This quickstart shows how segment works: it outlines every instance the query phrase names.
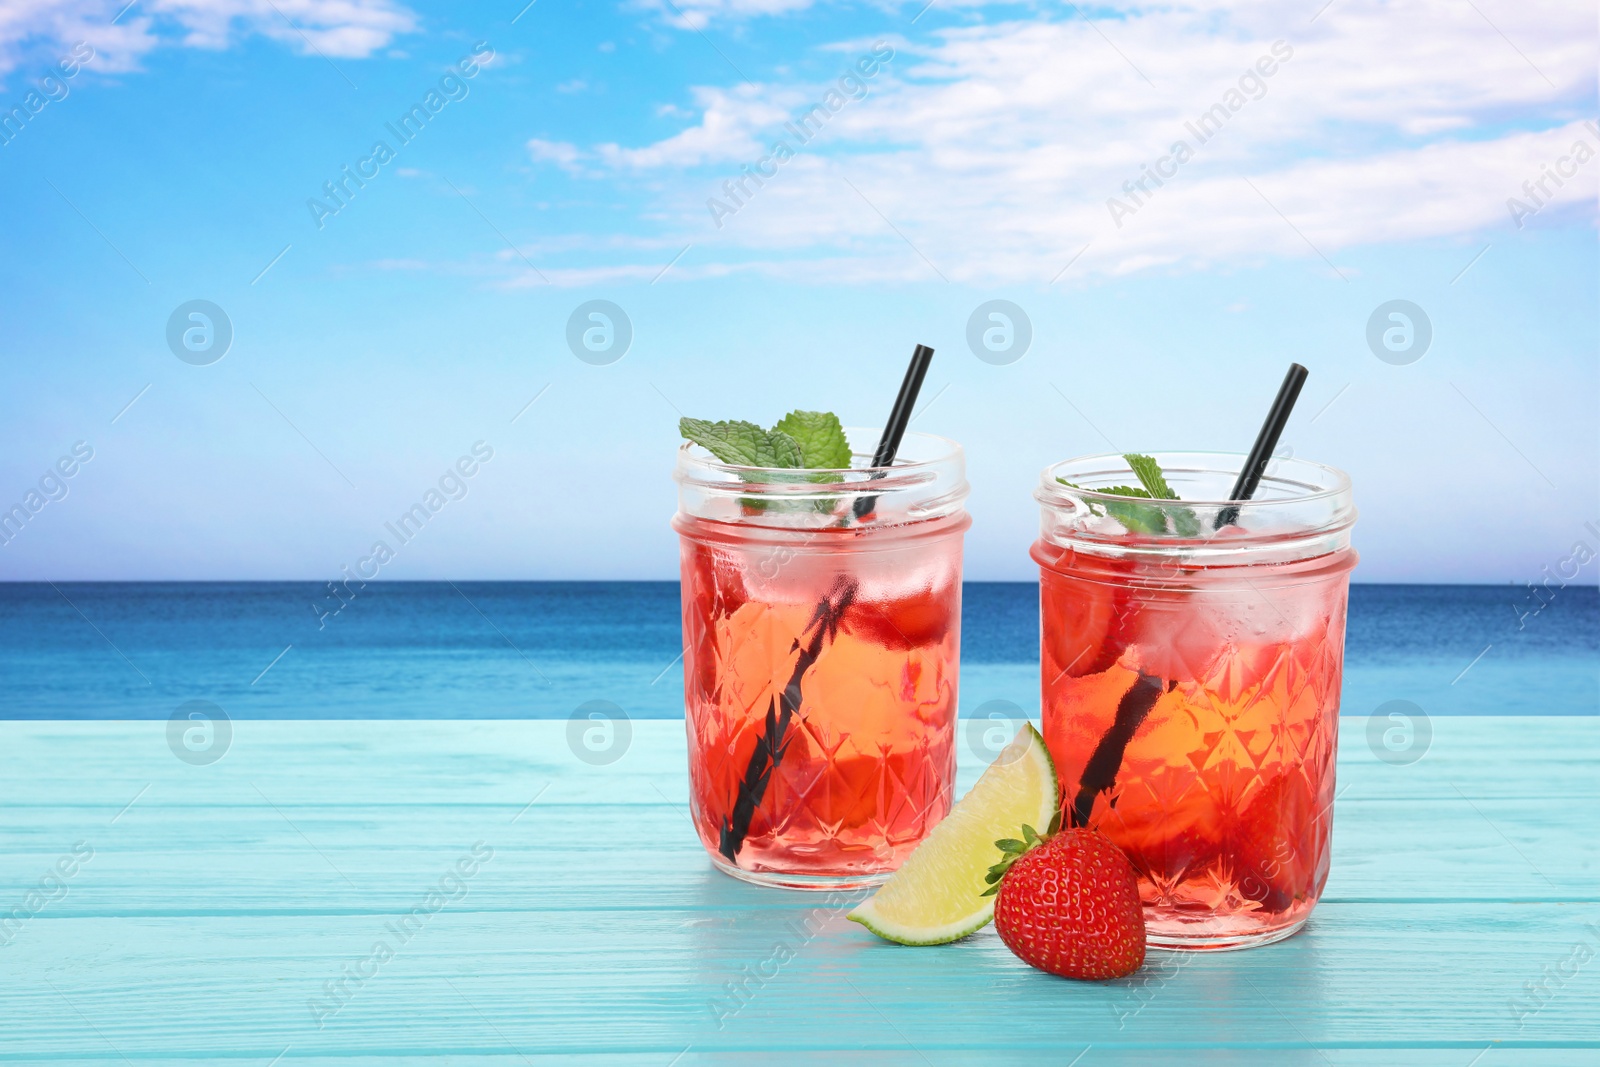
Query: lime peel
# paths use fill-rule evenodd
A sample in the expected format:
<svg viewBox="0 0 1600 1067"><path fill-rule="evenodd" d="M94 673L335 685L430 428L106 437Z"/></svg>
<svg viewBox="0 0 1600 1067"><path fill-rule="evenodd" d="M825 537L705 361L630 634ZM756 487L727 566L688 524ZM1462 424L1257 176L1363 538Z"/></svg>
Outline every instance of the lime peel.
<svg viewBox="0 0 1600 1067"><path fill-rule="evenodd" d="M1039 732L1026 723L974 786L924 840L886 884L846 916L887 940L906 945L942 944L968 936L992 921L995 897L982 895L989 888L984 875L1003 856L995 841L1016 836L1022 825L1047 826L1060 808L1060 795L1054 764Z"/></svg>

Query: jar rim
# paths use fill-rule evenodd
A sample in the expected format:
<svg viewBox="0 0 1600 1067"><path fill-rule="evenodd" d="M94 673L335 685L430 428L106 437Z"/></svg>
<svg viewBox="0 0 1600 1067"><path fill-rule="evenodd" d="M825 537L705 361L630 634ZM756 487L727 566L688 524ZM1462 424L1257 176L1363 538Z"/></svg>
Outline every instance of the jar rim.
<svg viewBox="0 0 1600 1067"><path fill-rule="evenodd" d="M1182 498L1181 504L1210 508L1234 507L1254 510L1286 505L1292 506L1327 500L1351 493L1352 483L1348 473L1332 466L1294 457L1270 460L1268 466L1291 467L1308 473L1317 472L1324 476L1327 484L1314 486L1306 481L1283 477L1280 473L1264 474L1262 481L1282 485L1310 487L1311 491L1280 496L1243 500ZM1057 481L1058 472L1064 468L1104 461L1126 467L1125 453L1097 453L1059 461L1044 467L1035 497L1042 503L1063 503L1070 499L1090 499L1097 503L1127 501L1129 497L1084 487L1066 486ZM1237 474L1248 457L1245 453L1225 451L1144 452L1157 461L1164 473L1176 472ZM1233 460L1232 464L1209 467L1182 466L1162 462L1163 457L1186 460Z"/></svg>
<svg viewBox="0 0 1600 1067"><path fill-rule="evenodd" d="M1138 482L1123 454L1103 453L1061 461L1044 469L1034 495L1042 506L1041 539L1094 554L1152 560L1179 558L1196 565L1228 566L1299 560L1347 549L1357 516L1349 475L1336 468L1291 456L1270 461L1256 494L1243 502L1226 499L1247 457L1234 451L1151 452L1179 500L1135 498L1102 491L1111 486ZM1057 481L1063 475L1080 484L1082 488Z"/></svg>

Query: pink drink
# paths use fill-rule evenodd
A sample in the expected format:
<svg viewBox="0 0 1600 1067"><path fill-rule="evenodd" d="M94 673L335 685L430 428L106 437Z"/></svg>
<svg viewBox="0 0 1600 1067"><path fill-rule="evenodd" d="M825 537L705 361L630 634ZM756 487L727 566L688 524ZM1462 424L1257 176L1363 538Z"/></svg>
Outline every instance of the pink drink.
<svg viewBox="0 0 1600 1067"><path fill-rule="evenodd" d="M955 499L917 519L889 480L874 484L874 511L855 519L849 492L837 486L811 510L748 506L755 488L747 482L725 489L728 500L685 501L720 517L680 512L673 524L681 535L686 725L688 730L692 818L714 864L732 875L768 884L808 888L871 884L895 870L950 808L955 767L954 732L958 676L962 532L970 522ZM748 804L749 785L765 772L757 803ZM776 733L777 760L769 759L769 739Z"/></svg>
<svg viewBox="0 0 1600 1067"><path fill-rule="evenodd" d="M1327 881L1348 574L1356 561L1347 539L1352 518L1347 479L1328 469L1302 463L1265 481L1257 503L1244 505L1236 525L1188 539L1132 533L1086 507L1097 495L1046 489L1046 528L1032 555L1041 566L1043 726L1062 784L1067 821L1100 829L1126 852L1138 873L1151 944L1167 947L1242 947L1288 936L1310 915ZM1161 457L1175 490L1190 498L1217 484L1204 470L1226 457ZM1062 464L1077 485L1098 484L1080 469L1095 459ZM1188 507L1204 521L1219 510L1199 503ZM1331 482L1325 499L1307 489Z"/></svg>

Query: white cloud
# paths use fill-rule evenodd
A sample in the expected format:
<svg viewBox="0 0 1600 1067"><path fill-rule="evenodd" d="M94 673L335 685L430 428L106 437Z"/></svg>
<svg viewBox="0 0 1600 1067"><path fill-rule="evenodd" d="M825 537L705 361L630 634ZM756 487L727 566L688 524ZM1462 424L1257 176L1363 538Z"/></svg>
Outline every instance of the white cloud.
<svg viewBox="0 0 1600 1067"><path fill-rule="evenodd" d="M669 138L635 150L609 144L597 146L598 157L614 166L633 169L676 168L751 160L760 155L764 146L760 135L781 125L803 98L795 89L770 88L764 92L748 85L729 90L698 88L692 91L701 117L698 123Z"/></svg>
<svg viewBox="0 0 1600 1067"><path fill-rule="evenodd" d="M666 23L681 29L692 30L703 29L713 21L726 21L783 15L805 10L813 6L814 0L670 0L641 0L635 6L657 11Z"/></svg>
<svg viewBox="0 0 1600 1067"><path fill-rule="evenodd" d="M0 7L0 75L41 54L44 64L77 41L87 41L96 51L95 69L112 71L136 69L144 55L164 45L220 49L247 34L259 34L280 42L299 53L340 58L362 58L388 45L395 36L415 30L418 19L395 0L143 0L124 11L128 0L9 0Z"/></svg>
<svg viewBox="0 0 1600 1067"><path fill-rule="evenodd" d="M1122 18L1073 17L943 29L926 42L903 43L864 101L844 107L811 145L800 149L781 124L820 96L823 86L782 84L696 90L696 121L671 137L640 146L596 145L592 153L621 182L646 177L656 199L646 213L704 245L700 258L748 269L811 272L820 266L880 277L1047 281L1087 245L1073 271L1121 272L1288 256L1327 257L1357 245L1459 235L1512 223L1505 202L1581 137L1600 144L1579 122L1595 116L1596 28L1591 7L1571 3L1431 0L1400 6L1377 0L1339 0L1311 23L1304 3L1256 2L1129 9ZM705 202L781 137L800 153L718 229ZM1598 160L1553 194L1539 221L1593 212ZM1195 155L1159 188L1144 171L1185 140ZM1223 122L1203 144L1190 127L1218 104ZM1106 201L1114 196L1130 209L1117 226ZM865 44L839 48L841 68Z"/></svg>
<svg viewBox="0 0 1600 1067"><path fill-rule="evenodd" d="M565 142L554 142L534 138L527 141L525 146L534 162L551 162L571 173L579 173L581 169L580 162L585 156L575 145Z"/></svg>

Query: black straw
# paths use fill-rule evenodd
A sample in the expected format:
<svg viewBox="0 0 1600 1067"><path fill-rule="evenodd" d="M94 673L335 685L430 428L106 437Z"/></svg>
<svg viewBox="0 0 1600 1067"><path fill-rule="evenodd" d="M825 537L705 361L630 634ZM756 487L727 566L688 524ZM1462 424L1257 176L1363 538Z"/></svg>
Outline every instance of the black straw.
<svg viewBox="0 0 1600 1067"><path fill-rule="evenodd" d="M1308 375L1308 369L1297 363L1292 363L1233 487L1228 499L1232 501L1248 501L1257 489ZM1239 514L1238 507L1226 507L1219 512L1214 527L1219 530L1237 521Z"/></svg>
<svg viewBox="0 0 1600 1067"><path fill-rule="evenodd" d="M1140 672L1133 685L1120 699L1113 722L1097 744L1080 775L1078 792L1072 799L1068 825L1075 827L1087 826L1097 794L1112 788L1121 765L1126 747L1156 702L1171 688L1172 684L1156 676Z"/></svg>
<svg viewBox="0 0 1600 1067"><path fill-rule="evenodd" d="M884 468L893 464L913 413L913 409L934 352L932 348L918 343L915 349L905 376L874 455L872 464L873 468ZM865 496L857 499L852 510L858 520L874 510L876 496Z"/></svg>

